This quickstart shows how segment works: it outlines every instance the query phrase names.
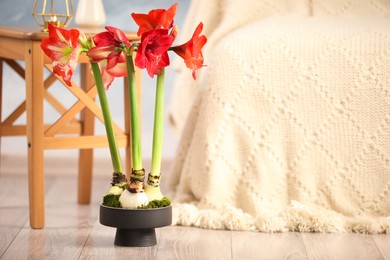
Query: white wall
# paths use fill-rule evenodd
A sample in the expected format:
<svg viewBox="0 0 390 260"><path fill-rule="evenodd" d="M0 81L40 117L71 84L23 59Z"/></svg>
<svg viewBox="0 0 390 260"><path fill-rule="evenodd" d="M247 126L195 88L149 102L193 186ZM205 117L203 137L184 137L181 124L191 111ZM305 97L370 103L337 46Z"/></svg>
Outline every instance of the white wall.
<svg viewBox="0 0 390 260"><path fill-rule="evenodd" d="M169 0L103 0L106 12L107 20L106 24L117 27L124 30L132 30L133 32L137 28L130 15L132 12L141 13L147 13L150 9L161 8L167 8L177 1ZM0 0L0 26L29 26L36 24L31 14L34 0ZM155 87L155 79L150 79L145 72L143 78L143 150L144 158L148 159L151 155ZM24 81L7 66L4 66L3 87L2 119L6 118L13 110L24 99ZM122 80L116 79L108 92L108 96L110 101L113 117L117 122L122 124L122 95L123 91ZM2 155L12 154L22 155L26 155L26 141L25 137L7 137L1 139L1 151ZM166 121L164 132L164 137L163 154L164 158L173 158L177 144L177 140L170 129ZM54 95L61 98L67 106L71 106L74 101L73 97L68 90L58 83L50 88L50 92ZM175 23L180 27L181 26L191 0L184 0L179 2ZM170 66L166 73L166 108L169 102L174 79L174 72ZM53 122L58 118L58 114L45 103L45 122ZM70 156L77 155L77 150L63 150L59 151L46 151L47 156ZM95 153L96 156L109 157L108 149L97 149ZM101 123L97 121L96 126L98 133L104 134L104 129ZM73 4L77 9L78 0L73 0ZM24 115L18 123L23 124L25 119ZM75 27L74 19L69 27ZM75 73L75 80L79 77L78 73ZM114 105L120 102L120 106Z"/></svg>

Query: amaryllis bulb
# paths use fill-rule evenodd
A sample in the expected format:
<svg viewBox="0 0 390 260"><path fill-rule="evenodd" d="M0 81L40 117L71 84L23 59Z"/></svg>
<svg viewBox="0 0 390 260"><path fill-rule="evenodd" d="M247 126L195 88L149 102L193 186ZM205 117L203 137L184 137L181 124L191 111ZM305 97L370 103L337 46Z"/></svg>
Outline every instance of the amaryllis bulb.
<svg viewBox="0 0 390 260"><path fill-rule="evenodd" d="M145 192L147 196L149 201L157 200L161 200L164 196L162 194L159 186L157 187L150 185L146 184L145 187Z"/></svg>
<svg viewBox="0 0 390 260"><path fill-rule="evenodd" d="M144 192L132 193L125 189L119 198L119 202L121 203L122 208L133 209L137 209L137 208L142 206L146 206L149 202L148 198Z"/></svg>
<svg viewBox="0 0 390 260"><path fill-rule="evenodd" d="M117 186L112 186L108 192L108 194L115 195L121 195L124 189Z"/></svg>

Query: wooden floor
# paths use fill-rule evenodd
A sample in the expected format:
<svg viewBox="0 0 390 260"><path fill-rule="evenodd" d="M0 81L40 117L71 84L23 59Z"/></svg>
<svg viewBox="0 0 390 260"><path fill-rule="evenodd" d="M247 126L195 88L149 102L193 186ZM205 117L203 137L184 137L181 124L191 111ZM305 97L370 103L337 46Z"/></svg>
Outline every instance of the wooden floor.
<svg viewBox="0 0 390 260"><path fill-rule="evenodd" d="M249 232L205 230L191 227L183 227L173 226L157 229L158 244L152 247L142 248L134 248L118 247L113 245L115 229L103 226L98 221L99 204L108 187L110 177L103 174L96 174L93 183L93 199L91 205L78 205L76 201L76 193L77 181L75 174L52 174L53 168L46 170L46 228L39 230L34 230L29 227L27 177L23 162L17 167L9 158L3 159L0 168L0 259L7 259L178 259L182 260L197 259L302 259L390 259L390 235L331 234L295 233L277 233L273 234Z"/></svg>

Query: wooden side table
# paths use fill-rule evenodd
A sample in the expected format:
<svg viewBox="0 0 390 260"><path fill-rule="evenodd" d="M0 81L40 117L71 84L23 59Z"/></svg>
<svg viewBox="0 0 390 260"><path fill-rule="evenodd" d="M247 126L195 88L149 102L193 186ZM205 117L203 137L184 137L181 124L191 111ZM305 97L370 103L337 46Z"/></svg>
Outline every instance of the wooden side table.
<svg viewBox="0 0 390 260"><path fill-rule="evenodd" d="M28 151L28 171L30 222L31 228L44 228L44 149L80 149L79 158L78 203L90 203L93 156L93 148L108 147L107 136L94 136L94 117L103 121L103 117L100 109L94 100L97 93L93 78L90 72L88 56L82 55L79 60L81 81L79 86L74 83L72 87L67 87L63 81L52 74L44 80L44 68L52 72L50 61L42 51L40 45L42 38L47 37L47 33L40 32L40 28L2 27L0 31L0 138L4 136L11 136L26 135ZM2 63L6 63L25 79L26 87L26 99L3 121L1 117L2 86ZM114 124L119 147L126 147L126 169L131 170L129 111L129 97L128 88L124 87L124 99L125 130L121 129L118 125ZM63 84L77 99L73 106L66 108L46 90L57 80L60 80ZM63 115L56 122L50 125L45 125L43 104L44 99ZM14 125L15 121L26 111L26 125ZM129 40L138 40L136 34L128 33ZM16 61L25 61L25 66L24 70ZM140 93L140 82L138 82L138 93ZM80 119L75 118L79 113Z"/></svg>

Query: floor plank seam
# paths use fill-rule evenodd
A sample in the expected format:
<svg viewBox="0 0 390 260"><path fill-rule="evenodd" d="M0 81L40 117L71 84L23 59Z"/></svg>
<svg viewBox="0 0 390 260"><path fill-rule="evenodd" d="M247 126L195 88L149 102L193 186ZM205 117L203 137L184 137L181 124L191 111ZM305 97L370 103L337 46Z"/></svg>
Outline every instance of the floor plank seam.
<svg viewBox="0 0 390 260"><path fill-rule="evenodd" d="M307 247L305 243L305 239L303 237L302 233L300 233L300 239L302 243L306 257L306 259L310 260L309 255L307 251Z"/></svg>
<svg viewBox="0 0 390 260"><path fill-rule="evenodd" d="M7 246L3 252L0 256L0 259L2 259L7 252L8 250L17 238L21 232L24 226L26 226L28 221L29 221L28 217L24 222L23 226L22 224L18 231L15 235L12 240Z"/></svg>
<svg viewBox="0 0 390 260"><path fill-rule="evenodd" d="M230 250L231 254L229 255L231 255L230 259L234 260L234 256L233 245L233 240L232 231L229 232L230 238Z"/></svg>
<svg viewBox="0 0 390 260"><path fill-rule="evenodd" d="M380 248L377 244L377 243L371 234L371 239L373 242L376 248L381 255L383 260L385 260L386 259L384 254L382 252Z"/></svg>
<svg viewBox="0 0 390 260"><path fill-rule="evenodd" d="M83 256L88 241L91 235L91 233L95 224L92 224L94 225L90 226L90 229L86 238L83 244L82 245L82 250L80 250L80 253L77 259L81 259ZM96 218L94 222L95 223L96 222Z"/></svg>

